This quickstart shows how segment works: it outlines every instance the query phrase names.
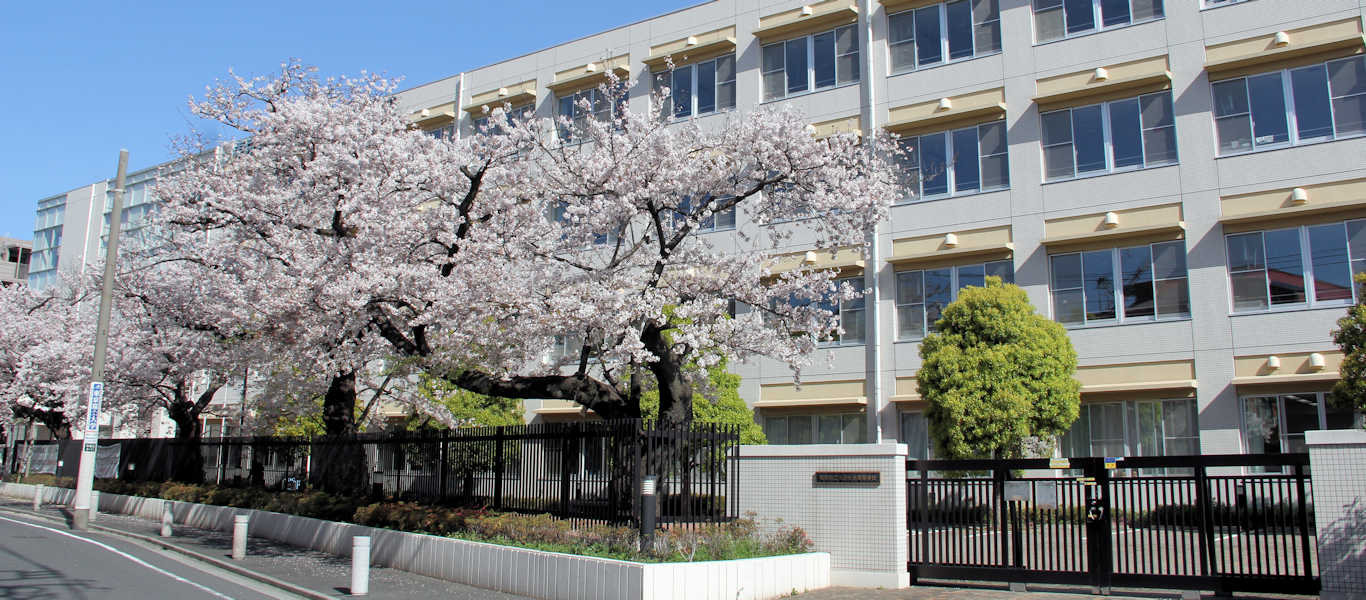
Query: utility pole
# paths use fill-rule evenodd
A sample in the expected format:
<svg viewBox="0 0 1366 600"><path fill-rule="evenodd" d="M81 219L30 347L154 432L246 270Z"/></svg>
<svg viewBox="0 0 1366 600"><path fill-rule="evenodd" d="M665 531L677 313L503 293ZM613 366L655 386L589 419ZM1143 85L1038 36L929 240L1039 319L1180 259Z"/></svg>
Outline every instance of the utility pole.
<svg viewBox="0 0 1366 600"><path fill-rule="evenodd" d="M104 391L104 373L112 303L113 287L121 222L121 215L128 155L128 150L121 149L119 155L105 262L92 368L90 390L75 496L73 503L73 529L87 531L99 431L99 417Z"/></svg>

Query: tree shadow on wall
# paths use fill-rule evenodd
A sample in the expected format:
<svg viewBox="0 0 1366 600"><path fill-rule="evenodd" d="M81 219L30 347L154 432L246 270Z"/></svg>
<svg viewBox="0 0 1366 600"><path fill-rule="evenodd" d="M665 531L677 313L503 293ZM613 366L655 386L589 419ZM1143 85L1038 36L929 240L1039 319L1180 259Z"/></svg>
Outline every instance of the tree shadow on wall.
<svg viewBox="0 0 1366 600"><path fill-rule="evenodd" d="M1348 591L1354 584L1346 583L1353 579L1357 585L1366 577L1362 572L1366 564L1366 501L1358 498L1344 508L1343 515L1337 519L1324 530L1318 532L1318 554L1319 572L1324 584L1324 591L1334 591L1334 582L1340 591Z"/></svg>

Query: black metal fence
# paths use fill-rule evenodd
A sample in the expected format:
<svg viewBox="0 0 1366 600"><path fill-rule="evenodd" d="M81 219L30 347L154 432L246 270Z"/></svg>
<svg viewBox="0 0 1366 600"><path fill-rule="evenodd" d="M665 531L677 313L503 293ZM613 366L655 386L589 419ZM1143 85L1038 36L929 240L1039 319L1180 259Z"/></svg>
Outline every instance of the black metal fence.
<svg viewBox="0 0 1366 600"><path fill-rule="evenodd" d="M690 430L661 430L639 419L461 429L429 433L402 432L319 439L272 437L203 438L198 444L170 439L118 439L102 441L98 469L104 476L133 481L187 481L294 491L329 488L347 470L362 489L342 490L356 495L527 513L548 513L570 520L607 523L638 522L641 478L651 474L658 478L659 522L666 525L725 521L736 517L738 485L736 450L739 444L739 427L697 424ZM79 441L39 443L33 471L74 477L79 457ZM19 473L25 462L21 443L12 469Z"/></svg>
<svg viewBox="0 0 1366 600"><path fill-rule="evenodd" d="M1002 460L913 460L908 462L908 539L912 577L1082 584L1104 589L1114 586L1300 593L1317 593L1319 584L1308 455L1301 454L1065 459L1065 466L1048 459Z"/></svg>

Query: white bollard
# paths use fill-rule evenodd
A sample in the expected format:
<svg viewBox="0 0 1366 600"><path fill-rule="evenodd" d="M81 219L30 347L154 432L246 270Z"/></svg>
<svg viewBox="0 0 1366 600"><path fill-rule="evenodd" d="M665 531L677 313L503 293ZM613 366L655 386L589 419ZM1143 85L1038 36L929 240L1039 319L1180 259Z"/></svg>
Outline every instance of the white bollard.
<svg viewBox="0 0 1366 600"><path fill-rule="evenodd" d="M368 594L370 555L370 536L354 536L353 541L352 568L350 592L351 596L363 596Z"/></svg>
<svg viewBox="0 0 1366 600"><path fill-rule="evenodd" d="M89 522L94 522L96 521L99 509L99 498L100 492L92 490L89 511Z"/></svg>
<svg viewBox="0 0 1366 600"><path fill-rule="evenodd" d="M249 519L249 515L234 515L232 550L232 558L235 560L241 560L245 558L246 554Z"/></svg>
<svg viewBox="0 0 1366 600"><path fill-rule="evenodd" d="M44 486L38 483L35 488L32 504L32 508L36 511L40 509L42 505L42 499L44 490Z"/></svg>
<svg viewBox="0 0 1366 600"><path fill-rule="evenodd" d="M163 511L161 520L160 537L172 537L172 531L173 517L171 503L170 501L163 501Z"/></svg>

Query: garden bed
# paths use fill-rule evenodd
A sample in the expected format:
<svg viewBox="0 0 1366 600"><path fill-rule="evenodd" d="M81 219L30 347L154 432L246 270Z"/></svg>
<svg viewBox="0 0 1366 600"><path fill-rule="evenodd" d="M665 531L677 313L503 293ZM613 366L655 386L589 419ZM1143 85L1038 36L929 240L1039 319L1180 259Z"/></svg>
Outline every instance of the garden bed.
<svg viewBox="0 0 1366 600"><path fill-rule="evenodd" d="M347 523L268 511L120 494L107 490L100 494L100 511L158 519L166 502L172 502L176 523L207 529L230 530L234 514L250 515L252 535L339 555L349 555L353 536L366 535L372 538L372 563L480 587L548 599L605 598L670 598L763 599L829 586L830 556L824 553L804 553L743 559L684 562L647 562L543 550ZM5 495L31 498L35 489L32 485L6 483L0 489ZM70 501L71 489L49 489L46 494L49 501ZM318 499L301 498L299 504L321 510L329 505ZM702 558L700 550L690 557Z"/></svg>

